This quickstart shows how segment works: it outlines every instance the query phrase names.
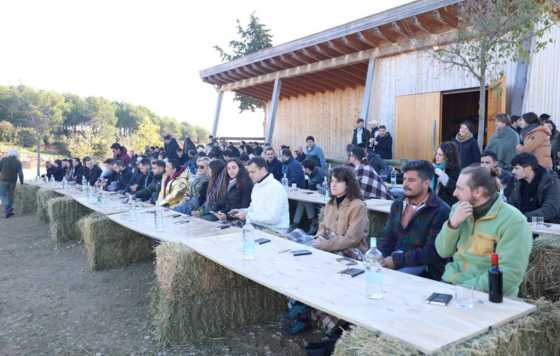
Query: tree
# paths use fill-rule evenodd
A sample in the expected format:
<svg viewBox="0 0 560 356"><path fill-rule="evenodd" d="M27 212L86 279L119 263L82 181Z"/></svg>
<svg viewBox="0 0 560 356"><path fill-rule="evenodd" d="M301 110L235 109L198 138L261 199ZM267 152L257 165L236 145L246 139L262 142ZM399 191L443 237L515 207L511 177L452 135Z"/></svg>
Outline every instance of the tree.
<svg viewBox="0 0 560 356"><path fill-rule="evenodd" d="M9 143L13 141L15 133L15 129L13 125L8 121L0 121L0 142L5 142Z"/></svg>
<svg viewBox="0 0 560 356"><path fill-rule="evenodd" d="M471 74L478 80L480 96L479 107L478 144L482 150L484 138L486 107L486 85L499 79L501 66L511 61L528 61L530 53L530 48L527 44L532 42L535 52L543 50L550 41L543 38L553 23L549 4L530 0L465 0L459 4L459 24L455 37L450 45L434 49L433 54L439 61L450 66L459 68Z"/></svg>
<svg viewBox="0 0 560 356"><path fill-rule="evenodd" d="M250 16L249 22L246 28L243 28L239 19L237 19L237 31L239 38L229 42L231 53L227 53L225 50L218 46L213 46L219 53L222 61L226 62L231 61L236 59L272 46L272 36L269 29L261 23L259 18L253 12ZM235 93L235 101L239 102L239 108L241 112L248 110L255 111L255 109L263 107L263 103L259 100L252 97Z"/></svg>

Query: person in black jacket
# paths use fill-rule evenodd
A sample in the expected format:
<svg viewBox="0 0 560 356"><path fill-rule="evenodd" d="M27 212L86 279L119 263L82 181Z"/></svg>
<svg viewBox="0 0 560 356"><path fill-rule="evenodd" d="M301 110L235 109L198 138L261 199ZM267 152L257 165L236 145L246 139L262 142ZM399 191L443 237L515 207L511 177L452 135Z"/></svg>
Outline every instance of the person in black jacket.
<svg viewBox="0 0 560 356"><path fill-rule="evenodd" d="M133 174L125 190L126 193L130 193L132 194L138 191L146 188L149 184L152 176L150 173L150 160L147 158L142 158L137 165L137 168Z"/></svg>
<svg viewBox="0 0 560 356"><path fill-rule="evenodd" d="M183 144L183 151L184 155L183 159L187 159L187 155L190 150L192 150L196 151L196 147L190 137L186 137L186 138Z"/></svg>
<svg viewBox="0 0 560 356"><path fill-rule="evenodd" d="M360 117L356 122L356 128L353 130L352 145L358 146L364 148L368 145L370 137L370 133L368 129L365 126L364 120Z"/></svg>
<svg viewBox="0 0 560 356"><path fill-rule="evenodd" d="M460 160L460 168L464 168L469 166L474 163L479 163L480 161L481 155L477 140L473 135L473 130L471 125L467 120L460 125L459 131L453 141L457 146Z"/></svg>
<svg viewBox="0 0 560 356"><path fill-rule="evenodd" d="M457 199L454 194L456 183L460 173L460 164L457 146L453 143L448 141L442 143L436 152L434 160L435 176L432 185L432 189L437 195L441 199L451 206L457 202Z"/></svg>
<svg viewBox="0 0 560 356"><path fill-rule="evenodd" d="M212 214L218 219L224 221L228 219L229 217L228 213L234 209L244 209L249 207L251 200L251 195L253 187L253 183L250 178L247 170L240 160L236 159L231 159L226 163L227 177L227 189L225 195L216 205L216 211Z"/></svg>
<svg viewBox="0 0 560 356"><path fill-rule="evenodd" d="M147 187L140 189L135 193L135 197L143 201L147 201L153 204L157 201L161 187L162 178L165 170L165 162L161 160L153 160L151 163L151 172L152 178L149 183Z"/></svg>
<svg viewBox="0 0 560 356"><path fill-rule="evenodd" d="M282 176L282 163L281 163L276 156L275 151L272 147L268 147L265 152L265 160L266 158L268 172L270 172L274 177L276 179L281 182Z"/></svg>
<svg viewBox="0 0 560 356"><path fill-rule="evenodd" d="M178 160L179 158L177 153L180 147L179 146L175 138L174 138L169 134L164 137L164 143L165 157L169 160Z"/></svg>
<svg viewBox="0 0 560 356"><path fill-rule="evenodd" d="M77 184L81 184L82 182L82 178L84 174L84 168L81 162L80 158L73 158L72 161L72 172L70 177L70 181L76 182Z"/></svg>
<svg viewBox="0 0 560 356"><path fill-rule="evenodd" d="M84 167L83 168L83 175L86 179L89 185L92 186L94 185L101 175L102 171L100 167L96 165L91 157L86 156L83 160Z"/></svg>
<svg viewBox="0 0 560 356"><path fill-rule="evenodd" d="M487 168L498 180L500 184L499 190L503 194L506 199L510 196L515 184L515 180L512 174L507 171L499 166L498 158L497 154L492 151L487 150L482 153L481 158L481 166Z"/></svg>
<svg viewBox="0 0 560 356"><path fill-rule="evenodd" d="M383 159L392 159L393 155L392 150L393 141L391 135L386 131L386 127L384 125L380 125L378 130L378 134L373 143L374 147L375 147L374 152L378 154Z"/></svg>
<svg viewBox="0 0 560 356"><path fill-rule="evenodd" d="M556 223L560 222L560 184L555 175L538 164L538 160L533 154L527 153L519 153L512 161L513 174L517 181L508 201L512 205L519 209L530 221L534 217L543 217L545 222Z"/></svg>

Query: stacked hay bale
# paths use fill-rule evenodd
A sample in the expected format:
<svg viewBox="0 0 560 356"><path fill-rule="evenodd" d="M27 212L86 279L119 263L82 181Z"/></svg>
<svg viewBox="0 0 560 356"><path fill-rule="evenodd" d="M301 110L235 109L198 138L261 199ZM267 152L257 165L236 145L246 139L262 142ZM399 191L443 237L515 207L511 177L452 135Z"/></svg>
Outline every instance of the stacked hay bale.
<svg viewBox="0 0 560 356"><path fill-rule="evenodd" d="M538 308L536 312L496 328L492 329L488 332L464 342L446 348L433 354L439 356L466 355L488 356L525 355L560 355L560 344L558 340L560 336L560 304L542 300L536 302ZM334 356L342 356L421 355L422 353L394 339L387 338L363 328L358 327L344 333L336 345Z"/></svg>
<svg viewBox="0 0 560 356"><path fill-rule="evenodd" d="M88 208L84 207L72 198L68 197L59 197L48 200L47 204L47 208L49 220L49 226L51 239L59 243L80 239L80 233L76 223L83 217L91 212Z"/></svg>
<svg viewBox="0 0 560 356"><path fill-rule="evenodd" d="M40 188L36 195L36 215L38 219L42 222L47 223L49 222L49 218L47 208L47 202L51 199L56 198L62 195L51 189Z"/></svg>
<svg viewBox="0 0 560 356"><path fill-rule="evenodd" d="M153 255L153 241L146 237L123 227L113 222L104 215L97 213L92 213L79 220L78 227L83 240L89 268L92 271L96 271L125 266L151 258Z"/></svg>
<svg viewBox="0 0 560 356"><path fill-rule="evenodd" d="M23 215L34 214L37 208L36 202L36 198L39 187L27 184L22 185L18 184L16 188L13 206L14 212L15 214L20 216Z"/></svg>
<svg viewBox="0 0 560 356"><path fill-rule="evenodd" d="M543 297L554 302L560 300L560 236L548 235L542 235L534 241L529 261L529 265L521 289L521 294L527 298L537 299Z"/></svg>
<svg viewBox="0 0 560 356"><path fill-rule="evenodd" d="M160 342L166 343L190 341L210 336L221 336L228 330L268 320L277 320L281 312L286 310L286 298L245 278L238 275L199 255L185 245L174 243L164 243L156 248L156 286L154 287L152 304L155 327Z"/></svg>

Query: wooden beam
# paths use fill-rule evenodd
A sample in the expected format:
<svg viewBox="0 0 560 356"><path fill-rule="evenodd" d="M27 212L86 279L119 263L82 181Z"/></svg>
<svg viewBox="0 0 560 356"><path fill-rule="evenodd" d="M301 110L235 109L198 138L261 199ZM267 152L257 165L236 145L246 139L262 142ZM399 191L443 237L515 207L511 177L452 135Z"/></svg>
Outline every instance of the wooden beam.
<svg viewBox="0 0 560 356"><path fill-rule="evenodd" d="M293 86L285 85L287 83L283 82L282 85L282 93L284 93L289 96L297 96L304 95L308 92L305 89L297 88Z"/></svg>
<svg viewBox="0 0 560 356"><path fill-rule="evenodd" d="M333 91L337 89L341 89L343 87L338 83L334 85L331 83L324 80L322 80L317 76L306 75L306 76L299 78L297 78L310 84L324 88L324 90L329 91Z"/></svg>
<svg viewBox="0 0 560 356"><path fill-rule="evenodd" d="M242 95L250 96L255 98L264 102L266 102L270 99L269 98L267 99L261 94L257 91L252 88L241 88L243 89L236 90L236 92Z"/></svg>
<svg viewBox="0 0 560 356"><path fill-rule="evenodd" d="M413 35L409 30L404 29L404 27L401 22L393 22L391 25L391 30L401 36L405 38L407 38L414 37L414 33Z"/></svg>
<svg viewBox="0 0 560 356"><path fill-rule="evenodd" d="M343 36L343 41L346 46L351 48L355 50L355 51L359 51L373 47L362 41L358 39L346 36L344 38Z"/></svg>
<svg viewBox="0 0 560 356"><path fill-rule="evenodd" d="M377 27L373 29L372 30L374 34L374 35L386 42L391 43L395 43L396 41L386 36L387 35L383 32L381 30L379 27Z"/></svg>
<svg viewBox="0 0 560 356"><path fill-rule="evenodd" d="M440 19L450 27L455 28L459 27L459 19L448 11L447 8L441 8L437 10L436 11Z"/></svg>
<svg viewBox="0 0 560 356"><path fill-rule="evenodd" d="M249 67L256 72L262 74L267 74L267 71L255 63L254 64L250 64Z"/></svg>
<svg viewBox="0 0 560 356"><path fill-rule="evenodd" d="M439 25L443 27L454 27L449 25L448 25L437 10L434 10L429 13L431 17L432 20Z"/></svg>
<svg viewBox="0 0 560 356"><path fill-rule="evenodd" d="M271 58L270 61L273 65L282 68L280 69L284 69L295 66L291 64L290 63L285 61L278 57L274 57L276 58Z"/></svg>
<svg viewBox="0 0 560 356"><path fill-rule="evenodd" d="M360 40L366 43L373 48L378 47L378 43L375 41L369 38L362 32L358 32L357 35Z"/></svg>
<svg viewBox="0 0 560 356"><path fill-rule="evenodd" d="M304 89L310 93L319 92L323 93L328 89L325 89L325 87L317 85L303 79L294 78L290 78L285 80L284 79L284 84L287 85L303 88Z"/></svg>
<svg viewBox="0 0 560 356"><path fill-rule="evenodd" d="M231 70L225 73L227 77L231 78L235 81L238 81L244 79L240 74L235 73L235 71L233 70Z"/></svg>
<svg viewBox="0 0 560 356"><path fill-rule="evenodd" d="M293 57L302 62L309 64L314 62L314 60L312 58L308 57L303 54L299 52L295 52L291 54Z"/></svg>
<svg viewBox="0 0 560 356"><path fill-rule="evenodd" d="M240 67L240 70L250 75L248 76L251 77L252 77L260 75L261 73L254 70L249 66L242 66L244 67Z"/></svg>
<svg viewBox="0 0 560 356"><path fill-rule="evenodd" d="M351 78L349 78L342 73L337 71L336 69L331 69L326 72L328 76L328 78L337 82L344 84L344 86L349 87L355 87L358 85L363 84L363 80Z"/></svg>
<svg viewBox="0 0 560 356"><path fill-rule="evenodd" d="M315 61L319 61L323 59L324 58L320 58L317 54L311 52L309 49L306 48L301 51L308 57L311 58Z"/></svg>
<svg viewBox="0 0 560 356"><path fill-rule="evenodd" d="M367 79L365 78L367 77L359 75L347 68L339 68L335 70L342 73L354 79L355 80L363 82Z"/></svg>
<svg viewBox="0 0 560 356"><path fill-rule="evenodd" d="M355 52L355 50L342 44L335 40L333 40L328 42L328 47L337 52L341 54L346 54L350 53Z"/></svg>
<svg viewBox="0 0 560 356"><path fill-rule="evenodd" d="M283 92L286 88L286 90L290 90L298 94L294 95L297 96L304 96L314 91L314 90L310 88L307 86L300 84L302 83L295 84L294 80L289 80L289 84L287 80L283 82Z"/></svg>
<svg viewBox="0 0 560 356"><path fill-rule="evenodd" d="M302 62L295 59L291 56L287 55L280 56L280 57L282 61L289 63L293 66L297 66L305 64L305 62Z"/></svg>
<svg viewBox="0 0 560 356"><path fill-rule="evenodd" d="M249 78L253 76L255 76L249 73L242 69L245 67L241 67L233 70L233 72L240 76L240 77L244 79Z"/></svg>
<svg viewBox="0 0 560 356"><path fill-rule="evenodd" d="M425 25L423 21L419 17L415 16L412 19L413 25L421 31L425 33L426 34L433 34L435 33L430 27Z"/></svg>
<svg viewBox="0 0 560 356"><path fill-rule="evenodd" d="M316 75L312 76L311 80L316 82L325 84L331 87L339 89L343 89L351 85L342 80L334 79L332 77L330 73L329 75L323 76ZM310 78L305 79L309 81Z"/></svg>
<svg viewBox="0 0 560 356"><path fill-rule="evenodd" d="M226 84L223 86L224 90L233 90L244 87L252 86L272 81L277 77L283 78L294 77L322 71L329 69L348 66L354 64L366 61L372 56L377 58L395 55L401 53L429 48L435 45L441 46L450 43L454 40L454 32L450 31L439 35L426 36L418 39L402 41L399 46L392 46L361 51L321 61L279 71L275 73L271 73L252 78L247 79L234 83Z"/></svg>
<svg viewBox="0 0 560 356"><path fill-rule="evenodd" d="M261 67L265 69L269 72L274 72L279 70L279 68L277 68L270 64L266 61L262 61L258 63Z"/></svg>

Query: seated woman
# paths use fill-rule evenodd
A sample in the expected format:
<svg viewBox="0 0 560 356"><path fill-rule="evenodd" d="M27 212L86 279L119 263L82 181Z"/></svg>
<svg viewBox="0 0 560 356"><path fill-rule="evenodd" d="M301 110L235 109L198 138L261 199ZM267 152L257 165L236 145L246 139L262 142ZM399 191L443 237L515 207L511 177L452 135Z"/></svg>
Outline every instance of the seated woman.
<svg viewBox="0 0 560 356"><path fill-rule="evenodd" d="M174 208L174 210L184 214L190 215L192 211L199 208L206 200L206 193L208 189L209 175L209 166L210 160L206 157L202 157L197 160L196 169L196 175L192 176L189 186L189 195L181 203Z"/></svg>
<svg viewBox="0 0 560 356"><path fill-rule="evenodd" d="M216 203L216 210L211 214L215 217L210 219L210 215L205 215L204 218L211 220L217 220L226 221L229 217L228 213L234 209L244 209L249 207L251 200L251 193L253 188L253 184L245 167L239 160L234 158L228 161L226 165L227 179L227 189L225 195Z"/></svg>
<svg viewBox="0 0 560 356"><path fill-rule="evenodd" d="M157 202L159 205L172 208L180 203L188 188L188 174L185 168L181 166L179 160L171 160L166 162L165 173L162 179L161 187L159 197Z"/></svg>
<svg viewBox="0 0 560 356"><path fill-rule="evenodd" d="M456 203L457 199L453 195L455 190L456 182L460 173L460 160L457 146L453 143L448 141L442 143L435 153L434 162L435 173L434 180L431 187L438 197L444 201L450 206Z"/></svg>
<svg viewBox="0 0 560 356"><path fill-rule="evenodd" d="M368 248L367 241L369 225L366 205L361 199L360 187L353 171L346 167L336 167L331 174L331 181L330 186L331 200L326 204L324 221L320 225L317 234L312 242L313 247L326 251L339 253L347 257L361 259L361 253L366 252Z"/></svg>
<svg viewBox="0 0 560 356"><path fill-rule="evenodd" d="M211 212L216 211L217 204L225 195L227 187L227 183L225 167L225 161L218 159L214 159L209 162L208 169L209 180L205 198L199 209L192 211L192 215L196 217L205 217L209 215L213 216L206 218L217 220L217 219Z"/></svg>

